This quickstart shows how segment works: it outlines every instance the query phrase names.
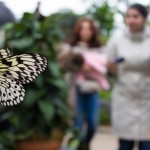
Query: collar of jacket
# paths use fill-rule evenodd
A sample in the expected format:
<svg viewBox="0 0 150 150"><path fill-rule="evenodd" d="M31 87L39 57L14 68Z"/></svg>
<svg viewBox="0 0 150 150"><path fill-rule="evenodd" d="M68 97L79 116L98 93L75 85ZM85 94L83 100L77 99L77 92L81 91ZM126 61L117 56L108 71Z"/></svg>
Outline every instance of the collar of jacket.
<svg viewBox="0 0 150 150"><path fill-rule="evenodd" d="M145 39L150 37L150 27L146 26L145 26L143 30L139 32L134 32L134 33L129 31L129 28L125 28L124 31L124 35L134 41L141 41Z"/></svg>

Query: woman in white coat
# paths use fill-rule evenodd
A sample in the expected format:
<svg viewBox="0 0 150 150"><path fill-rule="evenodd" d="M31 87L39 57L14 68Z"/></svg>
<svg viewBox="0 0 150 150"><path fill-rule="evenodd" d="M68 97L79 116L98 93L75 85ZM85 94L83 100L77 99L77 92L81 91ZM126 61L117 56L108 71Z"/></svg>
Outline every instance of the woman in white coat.
<svg viewBox="0 0 150 150"><path fill-rule="evenodd" d="M150 150L150 29L146 25L146 21L148 13L145 7L139 4L132 4L128 9L125 15L125 22L127 27L124 29L122 34L117 37L110 39L106 47L106 52L109 57L110 61L108 65L108 70L112 73L116 73L116 83L113 90L112 97L112 123L113 129L119 139L119 150L133 150L134 145L135 141L139 143L139 150ZM113 60L118 57L124 57L125 61L117 65Z"/></svg>

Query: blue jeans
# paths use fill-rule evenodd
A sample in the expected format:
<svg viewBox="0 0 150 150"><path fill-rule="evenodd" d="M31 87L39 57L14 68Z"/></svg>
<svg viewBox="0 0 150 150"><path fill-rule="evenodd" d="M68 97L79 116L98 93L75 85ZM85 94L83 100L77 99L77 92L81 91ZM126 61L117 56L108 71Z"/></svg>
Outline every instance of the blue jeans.
<svg viewBox="0 0 150 150"><path fill-rule="evenodd" d="M77 91L77 114L75 124L76 127L80 129L80 131L85 131L84 140L88 143L90 142L95 132L98 125L99 113L99 97L97 92L90 93L86 94L84 94L79 91ZM86 132L83 128L84 123L86 126Z"/></svg>
<svg viewBox="0 0 150 150"><path fill-rule="evenodd" d="M133 150L134 146L134 141L130 140L132 141L128 140L120 139L119 142L119 150ZM150 140L148 141L139 141L139 145L138 146L139 150L150 150Z"/></svg>

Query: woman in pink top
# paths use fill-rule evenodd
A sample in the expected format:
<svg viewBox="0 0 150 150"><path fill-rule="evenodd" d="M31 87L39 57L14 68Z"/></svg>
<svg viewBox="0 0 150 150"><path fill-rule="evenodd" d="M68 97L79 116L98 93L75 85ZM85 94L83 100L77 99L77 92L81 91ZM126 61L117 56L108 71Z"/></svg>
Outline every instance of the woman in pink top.
<svg viewBox="0 0 150 150"><path fill-rule="evenodd" d="M70 83L71 87L68 89L71 96L69 96L70 100L70 101L75 100L75 110L76 114L75 119L75 127L77 127L82 135L81 142L78 148L78 150L90 150L89 145L94 135L99 122L99 107L100 109L99 103L100 101L98 92L100 88L97 90L94 86L104 85L106 86L107 85L103 83L104 79L103 74L103 70L105 73L105 68L102 64L100 68L98 65L97 60L93 61L98 58L97 57L94 53L101 53L101 43L99 39L99 34L97 25L94 20L88 18L84 18L80 20L79 20L75 26L73 32L72 36L71 36L69 44L63 45L62 50L59 56L59 60L63 61L66 63L59 65L64 67L65 68L71 67L70 71L72 75L71 78L72 79ZM77 72L74 70L74 66L67 62L67 60L71 58L70 53L77 54L85 54L86 58L87 56L86 63L91 65L84 65L84 69L80 72L85 72L80 76L79 74L80 82L82 77L82 82L81 84L76 82L78 71ZM88 56L90 52L95 57L89 56ZM101 84L97 84L97 80L102 83ZM102 70L102 73L98 73L98 75L96 72L101 72ZM91 57L93 60L89 58ZM94 71L92 70L95 70L95 74Z"/></svg>

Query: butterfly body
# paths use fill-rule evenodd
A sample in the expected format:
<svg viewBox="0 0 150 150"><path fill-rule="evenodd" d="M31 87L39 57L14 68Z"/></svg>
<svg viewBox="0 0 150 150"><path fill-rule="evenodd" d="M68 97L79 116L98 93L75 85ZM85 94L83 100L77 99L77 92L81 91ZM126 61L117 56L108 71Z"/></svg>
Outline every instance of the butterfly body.
<svg viewBox="0 0 150 150"><path fill-rule="evenodd" d="M30 82L34 80L40 73L44 71L47 65L47 60L45 57L38 54L24 54L12 56L11 52L7 49L1 49L0 52L0 104L6 106L12 106L17 104L24 99L25 93L25 91L22 84L25 84Z"/></svg>

